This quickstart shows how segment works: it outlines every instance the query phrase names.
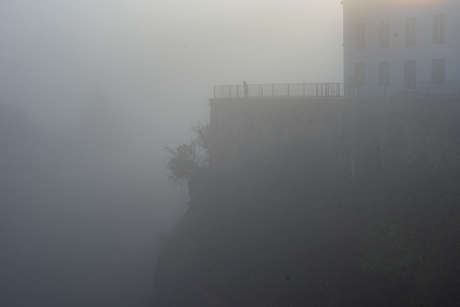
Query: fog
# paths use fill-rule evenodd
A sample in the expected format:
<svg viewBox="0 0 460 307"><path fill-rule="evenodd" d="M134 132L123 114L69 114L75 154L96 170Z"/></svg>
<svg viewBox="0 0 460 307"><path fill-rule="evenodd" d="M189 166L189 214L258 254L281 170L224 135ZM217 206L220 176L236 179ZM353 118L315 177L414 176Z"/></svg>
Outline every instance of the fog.
<svg viewBox="0 0 460 307"><path fill-rule="evenodd" d="M268 83L342 82L342 9L339 1L260 1L188 1L123 1L119 0L83 1L39 1L3 0L0 6L0 150L0 306L142 306L153 293L152 273L162 238L187 209L187 188L172 185L164 168L165 153L162 149L165 143L189 141L191 137L190 127L199 121L204 123L209 117L208 99L212 97L214 84Z"/></svg>

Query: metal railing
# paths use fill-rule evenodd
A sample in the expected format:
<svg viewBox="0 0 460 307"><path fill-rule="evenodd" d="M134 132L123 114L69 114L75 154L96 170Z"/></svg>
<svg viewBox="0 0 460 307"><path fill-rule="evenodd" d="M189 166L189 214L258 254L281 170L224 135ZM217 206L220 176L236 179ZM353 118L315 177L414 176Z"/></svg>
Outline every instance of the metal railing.
<svg viewBox="0 0 460 307"><path fill-rule="evenodd" d="M243 85L218 85L214 86L214 98L234 98L257 97L285 97L289 98L310 97L340 97L342 93L341 90L342 87L340 83L302 83L298 84L249 84L246 93Z"/></svg>
<svg viewBox="0 0 460 307"><path fill-rule="evenodd" d="M440 83L435 83L427 81L422 81L413 83L395 82L383 84L375 83L366 83L361 85L357 85L352 83L311 83L287 84L249 84L246 93L243 85L218 85L214 86L214 98L267 98L271 97L276 98L328 98L337 97L370 98L405 98L460 98L460 81L447 81Z"/></svg>
<svg viewBox="0 0 460 307"><path fill-rule="evenodd" d="M455 98L460 97L460 81L447 81L440 83L435 83L428 81L421 81L412 83L404 82L393 82L384 84L374 83L367 83L362 85L346 84L344 89L345 97L373 97L396 98L410 97L413 98Z"/></svg>

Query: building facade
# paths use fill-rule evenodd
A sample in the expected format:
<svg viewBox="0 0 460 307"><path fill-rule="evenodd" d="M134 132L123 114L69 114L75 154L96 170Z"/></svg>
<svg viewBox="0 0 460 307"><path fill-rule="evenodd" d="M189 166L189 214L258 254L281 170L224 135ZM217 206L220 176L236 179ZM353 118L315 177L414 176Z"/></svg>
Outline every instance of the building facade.
<svg viewBox="0 0 460 307"><path fill-rule="evenodd" d="M442 94L455 94L460 93L459 83L460 79L460 0L343 0L343 18L344 79L347 96L360 95L376 95L401 93Z"/></svg>

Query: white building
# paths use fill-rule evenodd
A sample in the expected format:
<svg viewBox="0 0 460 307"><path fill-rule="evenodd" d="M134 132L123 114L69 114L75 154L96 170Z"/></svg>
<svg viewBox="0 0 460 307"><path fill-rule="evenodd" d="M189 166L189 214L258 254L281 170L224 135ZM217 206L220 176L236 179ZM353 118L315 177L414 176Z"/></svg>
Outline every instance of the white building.
<svg viewBox="0 0 460 307"><path fill-rule="evenodd" d="M344 44L344 81L347 85L348 95L378 95L410 92L414 93L445 94L460 94L460 0L343 0Z"/></svg>

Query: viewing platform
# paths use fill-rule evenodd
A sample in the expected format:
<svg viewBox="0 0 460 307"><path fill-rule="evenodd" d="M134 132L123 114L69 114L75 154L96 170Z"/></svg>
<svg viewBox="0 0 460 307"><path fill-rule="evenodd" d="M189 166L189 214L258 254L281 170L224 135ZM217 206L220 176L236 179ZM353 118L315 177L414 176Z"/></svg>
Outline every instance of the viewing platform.
<svg viewBox="0 0 460 307"><path fill-rule="evenodd" d="M433 98L460 99L460 81L446 81L441 84L437 84L429 81L422 81L413 83L395 82L385 84L369 83L358 85L350 83L305 83L283 84L248 84L247 95L245 93L243 84L239 85L214 85L214 99L223 98L288 98L292 99L307 98L387 98L423 98L428 99Z"/></svg>
<svg viewBox="0 0 460 307"><path fill-rule="evenodd" d="M341 97L343 94L343 85L339 83L301 83L297 84L248 84L248 93L245 95L243 84L239 85L214 85L214 98L255 98L253 97L267 98L271 97L276 98L294 98L317 97Z"/></svg>

